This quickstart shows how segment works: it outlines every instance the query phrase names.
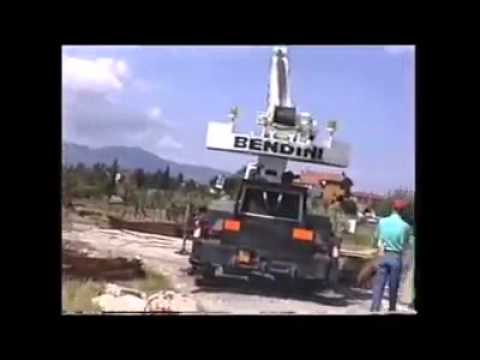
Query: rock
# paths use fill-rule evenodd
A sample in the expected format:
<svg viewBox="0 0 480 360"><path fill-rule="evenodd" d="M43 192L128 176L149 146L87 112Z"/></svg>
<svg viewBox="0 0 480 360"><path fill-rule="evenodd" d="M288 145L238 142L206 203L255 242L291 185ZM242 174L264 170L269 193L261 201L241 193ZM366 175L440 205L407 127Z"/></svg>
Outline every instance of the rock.
<svg viewBox="0 0 480 360"><path fill-rule="evenodd" d="M105 288L105 294L112 295L113 297L117 297L121 295L121 288L118 286L114 284L107 284Z"/></svg>
<svg viewBox="0 0 480 360"><path fill-rule="evenodd" d="M143 312L145 309L146 301L136 296L132 295L128 295L116 296L109 294L104 294L99 296L92 299L92 302L101 308L104 312Z"/></svg>
<svg viewBox="0 0 480 360"><path fill-rule="evenodd" d="M146 299L146 294L138 290L119 286L118 285L109 283L105 286L104 293L101 295L92 299L92 302L101 308L104 312L144 312L147 304Z"/></svg>
<svg viewBox="0 0 480 360"><path fill-rule="evenodd" d="M185 288L186 286L187 285L183 283L179 283L175 285L175 288L177 291L181 291L180 290Z"/></svg>
<svg viewBox="0 0 480 360"><path fill-rule="evenodd" d="M116 297L124 295L132 295L140 298L145 300L146 298L146 293L143 292L136 289L118 286L115 284L107 284L105 288L105 294L109 294Z"/></svg>
<svg viewBox="0 0 480 360"><path fill-rule="evenodd" d="M123 203L123 199L119 196L115 195L112 195L109 200L109 204L121 204Z"/></svg>
<svg viewBox="0 0 480 360"><path fill-rule="evenodd" d="M157 293L150 296L147 301L146 311L154 312L177 313L186 313L197 312L198 310L197 304L195 300L185 294L182 295L171 290L161 291Z"/></svg>

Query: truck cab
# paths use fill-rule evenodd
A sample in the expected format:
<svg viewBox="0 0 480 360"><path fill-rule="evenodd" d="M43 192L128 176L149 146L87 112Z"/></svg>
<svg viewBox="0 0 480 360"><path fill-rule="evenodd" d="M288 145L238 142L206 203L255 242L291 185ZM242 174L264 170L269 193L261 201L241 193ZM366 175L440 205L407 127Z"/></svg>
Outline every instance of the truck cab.
<svg viewBox="0 0 480 360"><path fill-rule="evenodd" d="M210 277L215 275L241 278L248 280L253 277L264 277L274 280L284 278L326 280L330 262L331 226L328 217L309 215L307 203L308 190L300 186L244 180L234 201L224 200L214 203L209 211L211 230L208 238L195 240L190 260L192 264L203 276Z"/></svg>

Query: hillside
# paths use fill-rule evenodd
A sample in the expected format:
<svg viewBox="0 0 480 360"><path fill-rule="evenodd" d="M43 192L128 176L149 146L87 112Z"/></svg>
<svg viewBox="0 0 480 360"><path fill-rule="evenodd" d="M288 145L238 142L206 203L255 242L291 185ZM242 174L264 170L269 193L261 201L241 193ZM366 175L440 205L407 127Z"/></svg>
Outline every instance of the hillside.
<svg viewBox="0 0 480 360"><path fill-rule="evenodd" d="M64 143L64 149L63 160L66 165L74 165L81 162L87 166L92 166L96 163L112 164L115 158L117 158L121 168L131 169L142 168L146 171L150 172L154 172L158 170L163 170L170 165L170 175L175 176L181 172L186 179L191 178L202 183L207 183L213 177L219 174L229 175L228 172L207 167L184 164L177 163L169 160L163 159L152 153L138 147L112 146L97 148L92 148L87 146L70 143Z"/></svg>

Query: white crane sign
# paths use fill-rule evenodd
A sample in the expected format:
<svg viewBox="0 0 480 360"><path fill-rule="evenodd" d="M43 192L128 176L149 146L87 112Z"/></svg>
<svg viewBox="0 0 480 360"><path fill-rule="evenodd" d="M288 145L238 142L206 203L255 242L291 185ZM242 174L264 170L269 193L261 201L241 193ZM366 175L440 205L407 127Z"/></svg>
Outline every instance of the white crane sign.
<svg viewBox="0 0 480 360"><path fill-rule="evenodd" d="M333 138L337 125L333 122L328 123L326 137L319 144L315 143L317 132L317 124L309 113L298 113L291 99L289 81L289 65L286 47L275 47L273 53L270 76L267 111L258 117L257 123L261 128L261 133L257 135L235 132L235 122L238 112L227 122L209 122L206 143L208 149L258 155L258 160L247 167L246 178L252 178L252 169L254 174L271 182L281 182L282 176L285 171L288 160L326 165L345 168L349 166L350 150L349 144L338 141Z"/></svg>

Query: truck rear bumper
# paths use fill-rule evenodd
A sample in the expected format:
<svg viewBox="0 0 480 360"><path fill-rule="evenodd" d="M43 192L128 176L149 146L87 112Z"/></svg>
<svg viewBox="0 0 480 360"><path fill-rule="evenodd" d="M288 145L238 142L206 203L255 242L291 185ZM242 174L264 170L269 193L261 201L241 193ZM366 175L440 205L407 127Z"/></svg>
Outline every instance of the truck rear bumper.
<svg viewBox="0 0 480 360"><path fill-rule="evenodd" d="M264 250L255 250L259 261L251 265L242 265L237 263L235 259L239 249L237 247L223 244L204 242L199 242L195 246L190 259L190 263L196 267L200 267L220 268L222 273L226 275L248 276L260 276L275 279L280 277L323 280L327 278L328 269L331 261L329 255L317 253L294 258L282 257L281 260L277 254Z"/></svg>

